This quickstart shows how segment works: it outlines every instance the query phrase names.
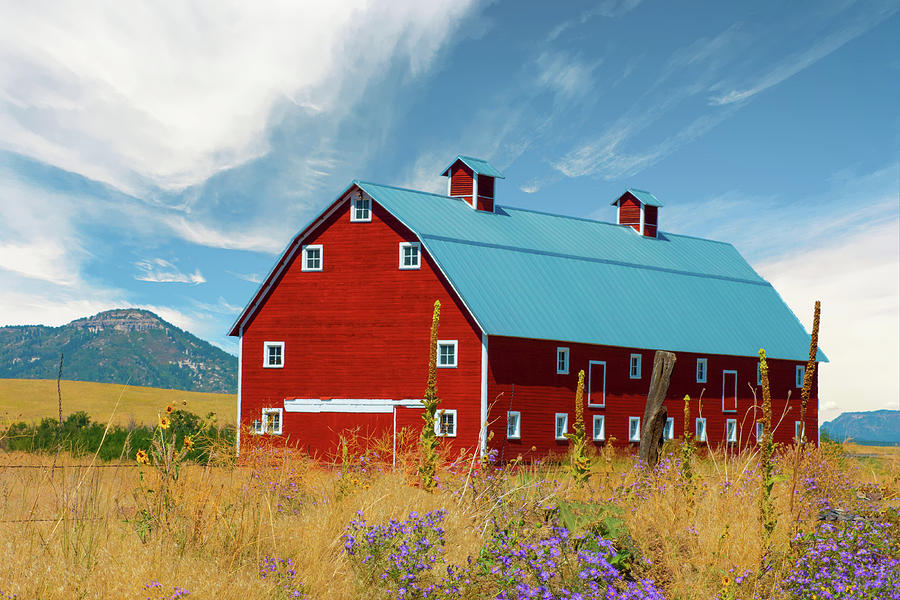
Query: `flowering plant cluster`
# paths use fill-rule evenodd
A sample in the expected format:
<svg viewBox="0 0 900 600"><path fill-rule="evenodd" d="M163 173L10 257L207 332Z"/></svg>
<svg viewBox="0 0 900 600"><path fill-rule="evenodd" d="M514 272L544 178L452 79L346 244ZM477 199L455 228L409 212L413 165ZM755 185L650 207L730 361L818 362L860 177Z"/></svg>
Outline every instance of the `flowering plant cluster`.
<svg viewBox="0 0 900 600"><path fill-rule="evenodd" d="M303 583L296 581L297 572L290 558L277 559L267 555L260 564L259 573L260 580L271 582L277 598L306 600Z"/></svg>
<svg viewBox="0 0 900 600"><path fill-rule="evenodd" d="M859 599L900 600L900 543L891 534L890 529L896 526L886 523L874 523L859 521L839 525L822 523L815 532L806 536L797 536L794 541L802 551L793 568L780 586L799 600L840 599Z"/></svg>
<svg viewBox="0 0 900 600"><path fill-rule="evenodd" d="M144 585L143 589L149 592L157 594L155 600L177 600L186 596L191 595L189 591L178 586L172 587L172 593L168 594L163 591L163 587L161 583L154 580ZM153 600L151 596L147 596L147 600Z"/></svg>

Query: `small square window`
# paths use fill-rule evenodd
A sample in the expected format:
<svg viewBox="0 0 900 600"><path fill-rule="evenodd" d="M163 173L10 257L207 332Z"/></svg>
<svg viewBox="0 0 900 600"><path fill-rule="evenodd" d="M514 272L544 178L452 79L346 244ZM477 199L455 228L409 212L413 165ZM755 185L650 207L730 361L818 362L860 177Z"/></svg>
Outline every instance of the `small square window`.
<svg viewBox="0 0 900 600"><path fill-rule="evenodd" d="M726 442L731 443L737 442L737 419L726 419Z"/></svg>
<svg viewBox="0 0 900 600"><path fill-rule="evenodd" d="M805 437L805 424L800 421L795 421L795 431L794 440L802 440L803 437Z"/></svg>
<svg viewBox="0 0 900 600"><path fill-rule="evenodd" d="M763 437L764 431L764 423L760 422L756 422L755 427L756 437L758 441L761 441Z"/></svg>
<svg viewBox="0 0 900 600"><path fill-rule="evenodd" d="M507 411L507 439L520 439L521 435L521 416L519 411Z"/></svg>
<svg viewBox="0 0 900 600"><path fill-rule="evenodd" d="M663 438L666 440L670 440L674 439L674 417L669 417L666 421L663 432Z"/></svg>
<svg viewBox="0 0 900 600"><path fill-rule="evenodd" d="M284 364L284 342L264 342L264 361L263 366L266 368L283 368Z"/></svg>
<svg viewBox="0 0 900 600"><path fill-rule="evenodd" d="M262 429L264 433L275 435L282 435L282 419L283 409L279 408L262 408Z"/></svg>
<svg viewBox="0 0 900 600"><path fill-rule="evenodd" d="M705 442L707 439L706 422L706 418L696 418L695 424L696 432L696 440L700 442Z"/></svg>
<svg viewBox="0 0 900 600"><path fill-rule="evenodd" d="M569 374L569 347L557 347L556 372L558 374Z"/></svg>
<svg viewBox="0 0 900 600"><path fill-rule="evenodd" d="M257 434L263 434L262 420L254 420L251 425L251 429L252 433Z"/></svg>
<svg viewBox="0 0 900 600"><path fill-rule="evenodd" d="M564 436L566 436L568 424L568 413L555 413L555 439L559 440L563 440L568 439Z"/></svg>
<svg viewBox="0 0 900 600"><path fill-rule="evenodd" d="M457 340L439 340L437 346L437 367L442 368L457 368L457 348L458 344Z"/></svg>
<svg viewBox="0 0 900 600"><path fill-rule="evenodd" d="M399 269L404 270L411 270L420 269L420 243L416 242L401 242L399 245Z"/></svg>
<svg viewBox="0 0 900 600"><path fill-rule="evenodd" d="M302 247L303 260L302 265L302 271L323 271L323 245L308 245Z"/></svg>
<svg viewBox="0 0 900 600"><path fill-rule="evenodd" d="M795 369L795 384L797 388L801 388L804 386L805 372L805 365L797 365Z"/></svg>
<svg viewBox="0 0 900 600"><path fill-rule="evenodd" d="M442 437L456 437L456 428L457 424L456 417L458 412L454 409L439 409L436 414L435 427L435 434Z"/></svg>
<svg viewBox="0 0 900 600"><path fill-rule="evenodd" d="M601 441L605 440L605 415L593 415L593 435L592 437L594 441Z"/></svg>
<svg viewBox="0 0 900 600"><path fill-rule="evenodd" d="M641 433L640 428L640 417L629 417L629 442L639 442Z"/></svg>
<svg viewBox="0 0 900 600"><path fill-rule="evenodd" d="M634 379L641 379L641 364L642 354L631 354L630 357L629 378Z"/></svg>
<svg viewBox="0 0 900 600"><path fill-rule="evenodd" d="M756 368L757 366L756 373L757 385L762 385L761 364L757 362Z"/></svg>
<svg viewBox="0 0 900 600"><path fill-rule="evenodd" d="M696 381L699 383L703 383L707 382L707 358L698 358L696 365Z"/></svg>
<svg viewBox="0 0 900 600"><path fill-rule="evenodd" d="M350 220L354 222L371 222L371 199L364 194L360 193L353 197L351 201L351 209Z"/></svg>

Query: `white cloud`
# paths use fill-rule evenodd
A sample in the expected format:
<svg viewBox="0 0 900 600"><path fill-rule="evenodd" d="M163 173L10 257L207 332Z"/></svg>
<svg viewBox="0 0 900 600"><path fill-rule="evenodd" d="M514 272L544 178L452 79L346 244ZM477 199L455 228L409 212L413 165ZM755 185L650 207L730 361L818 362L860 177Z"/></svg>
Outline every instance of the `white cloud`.
<svg viewBox="0 0 900 600"><path fill-rule="evenodd" d="M822 312L819 342L831 362L820 366L820 422L832 419L841 412L900 408L900 371L900 298L900 259L897 252L900 239L900 221L893 220L857 231L852 235L838 238L822 236L819 245L809 247L807 251L775 259L758 266L757 270L771 282L810 331L814 300L822 300Z"/></svg>
<svg viewBox="0 0 900 600"><path fill-rule="evenodd" d="M590 65L566 53L546 51L540 54L535 61L538 71L535 80L538 84L554 92L559 99L572 99L592 91L594 87L593 72L600 65L601 61L596 61Z"/></svg>
<svg viewBox="0 0 900 600"><path fill-rule="evenodd" d="M171 215L163 218L163 222L168 226L175 235L189 242L214 248L247 250L271 253L276 253L282 250L292 234L297 230L286 222L265 224L248 230L246 227L237 230L225 231L185 217Z"/></svg>
<svg viewBox="0 0 900 600"><path fill-rule="evenodd" d="M204 180L212 174L262 155L268 150L266 132L274 108L287 102L310 114L322 114L335 121L343 118L362 97L366 86L398 61L414 76L424 72L470 8L470 1L369 3L363 0L335 3L288 2L249 3L198 1L175 3L61 3L50 9L39 3L0 3L0 136L2 147L131 191L142 190L147 181L168 188L181 188Z"/></svg>
<svg viewBox="0 0 900 600"><path fill-rule="evenodd" d="M231 271L225 271L228 273L239 279L252 283L257 284L261 284L263 276L257 273L239 273Z"/></svg>
<svg viewBox="0 0 900 600"><path fill-rule="evenodd" d="M170 283L190 283L196 285L207 281L197 269L191 274L187 274L180 271L175 265L170 262L160 258L154 258L136 262L135 265L139 270L139 274L135 275L135 279L140 281Z"/></svg>

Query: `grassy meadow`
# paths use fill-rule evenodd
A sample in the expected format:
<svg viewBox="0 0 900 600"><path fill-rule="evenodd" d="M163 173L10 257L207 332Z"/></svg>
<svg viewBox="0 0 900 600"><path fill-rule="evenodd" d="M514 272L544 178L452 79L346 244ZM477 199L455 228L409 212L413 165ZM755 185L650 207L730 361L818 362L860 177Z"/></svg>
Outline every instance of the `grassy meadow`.
<svg viewBox="0 0 900 600"><path fill-rule="evenodd" d="M76 411L86 411L93 421L124 426L131 424L144 425L156 425L159 409L169 404L185 408L195 414L204 416L210 412L215 412L221 424L234 424L236 412L236 394L206 393L102 383L63 380L60 384L63 414L67 415ZM56 418L58 414L57 380L9 379L0 379L0 424L18 421L36 422L46 417Z"/></svg>
<svg viewBox="0 0 900 600"><path fill-rule="evenodd" d="M667 444L660 465L648 471L630 454L608 448L591 457L589 478L580 486L563 463L481 465L471 457L443 457L433 493L417 485L415 440L409 442L396 467L375 452L364 453L348 442L338 465L323 465L281 449L261 448L235 461L226 448L218 448L209 464L192 464L166 443L166 432L160 429L144 465L133 461L100 463L92 458L0 452L0 598L56 600L79 598L254 600L258 599L475 598L735 599L740 598L889 598L894 581L900 583L900 512L900 452L878 448L878 456L859 459L837 444L805 449L795 469L793 448L778 448L771 495L776 523L768 534L760 515L761 475L758 452L748 449L732 452L685 452L680 444ZM857 522L822 524L817 516L824 508L842 509ZM871 583L850 582L843 588L848 563L878 558L881 563L852 566ZM815 585L799 582L797 573L816 572L823 563L827 576L814 578ZM837 558L848 539L854 544L850 559Z"/></svg>

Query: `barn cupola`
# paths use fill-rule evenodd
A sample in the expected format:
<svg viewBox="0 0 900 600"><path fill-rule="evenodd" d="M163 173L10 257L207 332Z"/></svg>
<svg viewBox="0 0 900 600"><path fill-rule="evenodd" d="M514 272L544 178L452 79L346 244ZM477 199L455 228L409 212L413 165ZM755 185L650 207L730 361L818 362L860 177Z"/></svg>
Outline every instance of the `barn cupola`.
<svg viewBox="0 0 900 600"><path fill-rule="evenodd" d="M652 194L643 190L629 188L616 200L610 204L617 207L617 223L621 225L628 225L643 236L656 238L658 231L658 218L659 208L665 205Z"/></svg>
<svg viewBox="0 0 900 600"><path fill-rule="evenodd" d="M443 172L442 176L448 177L448 196L461 198L473 208L482 211L493 212L495 204L495 179L504 179L503 174L486 161L466 156L459 155Z"/></svg>

